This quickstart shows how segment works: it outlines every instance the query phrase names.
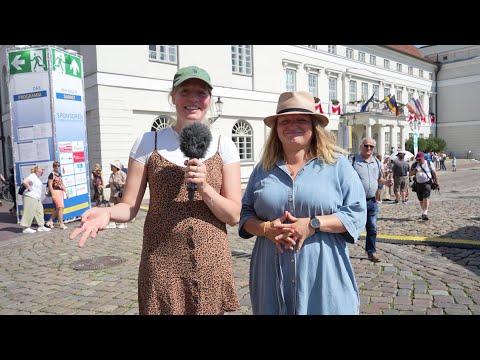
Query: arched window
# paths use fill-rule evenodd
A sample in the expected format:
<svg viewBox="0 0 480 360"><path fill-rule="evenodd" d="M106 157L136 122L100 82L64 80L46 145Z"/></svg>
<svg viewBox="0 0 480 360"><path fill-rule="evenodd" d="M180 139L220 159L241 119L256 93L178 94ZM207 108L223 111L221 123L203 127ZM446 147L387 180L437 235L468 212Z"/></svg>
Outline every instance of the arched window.
<svg viewBox="0 0 480 360"><path fill-rule="evenodd" d="M242 161L253 161L253 130L251 126L247 122L243 120L238 120L235 124L232 129L232 140L236 145L239 152L241 162Z"/></svg>
<svg viewBox="0 0 480 360"><path fill-rule="evenodd" d="M151 128L151 131L158 131L172 126L175 122L175 121L172 117L164 115L159 115L154 121Z"/></svg>

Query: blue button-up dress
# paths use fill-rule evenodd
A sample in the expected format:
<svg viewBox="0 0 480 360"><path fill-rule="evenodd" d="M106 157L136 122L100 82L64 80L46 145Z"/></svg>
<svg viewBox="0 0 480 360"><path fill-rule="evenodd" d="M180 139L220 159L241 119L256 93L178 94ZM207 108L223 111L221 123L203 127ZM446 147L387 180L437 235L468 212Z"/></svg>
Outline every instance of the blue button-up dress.
<svg viewBox="0 0 480 360"><path fill-rule="evenodd" d="M253 249L250 267L250 292L253 314L267 314L271 315L284 314L359 314L359 295L353 269L350 261L347 242L355 243L366 225L366 199L365 192L359 178L346 157L342 156L332 165L326 164L315 158L306 163L293 181L284 162L279 160L273 170L267 172L258 164L253 171L243 197L239 233L243 239L253 236L242 228L246 220L253 217L265 221L272 221L282 216L286 210L298 218L332 214L338 217L348 232L337 234L323 232L315 233L304 241L302 249L298 252L285 249L283 254L278 251L274 243L266 237L258 236Z"/></svg>

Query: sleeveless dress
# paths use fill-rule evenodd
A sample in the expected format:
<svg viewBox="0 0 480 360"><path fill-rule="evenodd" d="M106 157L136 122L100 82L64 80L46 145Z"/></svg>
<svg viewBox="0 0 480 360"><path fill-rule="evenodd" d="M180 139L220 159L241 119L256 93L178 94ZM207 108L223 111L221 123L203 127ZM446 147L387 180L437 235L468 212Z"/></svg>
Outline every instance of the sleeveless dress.
<svg viewBox="0 0 480 360"><path fill-rule="evenodd" d="M226 224L219 220L210 210L196 191L193 203L188 200L188 195L183 168L171 162L157 152L157 135L155 132L155 150L150 157L147 164L147 173L151 196L148 213L145 221L142 254L139 268L138 289L139 314L221 314L228 311L236 311L240 307L234 283L230 249L227 239ZM217 154L203 162L207 168L207 182L220 194L223 162L217 148Z"/></svg>

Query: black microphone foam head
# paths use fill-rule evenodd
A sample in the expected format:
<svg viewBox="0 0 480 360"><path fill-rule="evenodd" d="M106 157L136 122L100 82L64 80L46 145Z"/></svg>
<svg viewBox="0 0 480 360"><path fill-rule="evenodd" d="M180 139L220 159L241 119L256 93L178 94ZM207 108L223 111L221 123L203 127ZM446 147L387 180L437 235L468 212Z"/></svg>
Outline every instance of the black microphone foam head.
<svg viewBox="0 0 480 360"><path fill-rule="evenodd" d="M186 157L191 158L195 158L200 159L205 157L210 144L212 140L212 135L208 126L199 122L195 122L191 124L184 127L180 133L179 137L180 143L180 148Z"/></svg>

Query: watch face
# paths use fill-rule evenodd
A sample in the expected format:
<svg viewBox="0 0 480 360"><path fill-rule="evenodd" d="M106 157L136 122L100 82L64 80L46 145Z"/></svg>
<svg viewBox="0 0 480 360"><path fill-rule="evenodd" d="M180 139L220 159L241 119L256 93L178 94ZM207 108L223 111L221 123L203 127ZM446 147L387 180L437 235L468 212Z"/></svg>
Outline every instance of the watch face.
<svg viewBox="0 0 480 360"><path fill-rule="evenodd" d="M316 218L311 219L310 221L310 225L315 229L319 229L320 227L320 223L319 219L315 217Z"/></svg>

